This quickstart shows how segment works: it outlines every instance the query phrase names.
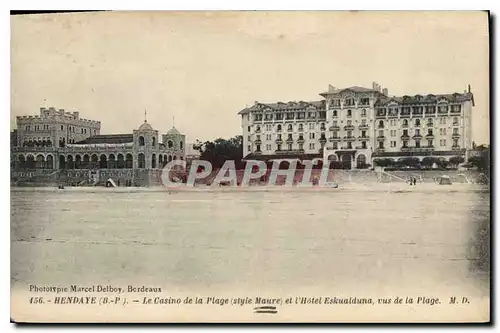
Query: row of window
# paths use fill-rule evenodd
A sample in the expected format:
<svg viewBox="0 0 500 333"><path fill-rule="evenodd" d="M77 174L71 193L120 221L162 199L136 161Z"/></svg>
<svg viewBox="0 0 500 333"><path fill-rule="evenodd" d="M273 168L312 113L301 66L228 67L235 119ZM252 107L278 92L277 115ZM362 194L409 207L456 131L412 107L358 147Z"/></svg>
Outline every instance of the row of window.
<svg viewBox="0 0 500 333"><path fill-rule="evenodd" d="M439 141L439 145L442 147L446 147L447 143L446 139L442 139ZM415 140L415 148L421 148L421 145L420 140ZM397 145L397 141L390 141L390 146L391 148L395 148ZM451 141L453 141L453 145L454 147L458 147L459 146L458 141L458 139L455 139ZM406 140L403 141L403 146L404 148L408 148L408 141ZM432 146L433 144L433 140L428 140L427 143L429 147L429 145Z"/></svg>
<svg viewBox="0 0 500 333"><path fill-rule="evenodd" d="M252 116L254 121L260 121L264 120L266 121L279 120L277 121L284 120L303 119L307 119L326 118L326 111L310 111L306 112L303 111L299 112L290 112L268 113L264 114L260 113L256 113Z"/></svg>
<svg viewBox="0 0 500 333"><path fill-rule="evenodd" d="M344 106L355 106L356 102L355 98L351 97L346 97L344 100ZM357 101L357 105L362 106L369 106L370 102L370 98L361 98ZM341 107L341 99L335 98L337 99L331 99L329 105L331 107Z"/></svg>
<svg viewBox="0 0 500 333"><path fill-rule="evenodd" d="M141 146L145 146L145 139L143 136L139 136L138 141L138 145ZM168 148L172 149L173 147L174 149L174 143L172 140L168 140L166 144ZM156 144L156 138L154 137L152 137L151 145L154 147ZM183 149L183 143L181 140L179 143L180 149Z"/></svg>
<svg viewBox="0 0 500 333"><path fill-rule="evenodd" d="M398 112L402 115L410 115L410 113L414 115L422 115L424 112L424 106L415 106L413 107L390 107L388 108L384 107L380 107L376 108L376 116L387 116L385 115L393 116L397 116ZM435 114L437 109L438 114L441 113L441 114L448 113L449 109L453 113L461 113L461 104L456 105L450 105L452 106L445 105L433 106L435 105L425 107L425 114Z"/></svg>
<svg viewBox="0 0 500 333"><path fill-rule="evenodd" d="M48 124L43 124L45 125L33 125L33 127L34 131L38 131L42 130L46 131L51 129L50 128ZM95 129L94 128L93 133L91 129L84 128L80 128L80 134L91 134L95 135L97 134L97 130ZM76 132L77 127L72 126L68 126L68 131L72 133ZM25 128L26 132L31 130L31 125L26 125ZM60 125L60 130L64 132L64 125Z"/></svg>
<svg viewBox="0 0 500 333"><path fill-rule="evenodd" d="M309 123L308 126L309 130L316 130L316 123ZM269 124L267 124L265 128L267 132L268 131L272 131L273 129L273 125ZM281 124L277 124L279 125L276 125L276 131L281 131L285 128ZM293 131L294 126L291 124L286 125L287 131ZM299 132L304 130L304 125L302 124L298 124L298 128ZM326 130L326 128L325 123L320 123L320 130ZM256 133L257 133L261 132L261 126L257 124L256 129ZM251 130L251 126L248 126L248 132L252 131Z"/></svg>
<svg viewBox="0 0 500 333"><path fill-rule="evenodd" d="M420 127L423 122L421 118L416 118L413 123L415 127ZM429 127L433 127L435 123L434 122L433 118L427 118L426 122L426 126ZM459 121L458 117L453 117L452 122L453 126L457 126L459 125ZM439 124L444 125L442 124L446 125L447 121L447 118L439 118ZM403 119L402 122L402 126L406 128L409 124L409 123L408 119ZM389 122L391 126L396 126L397 124L397 120L392 118ZM379 120L378 123L378 128L382 128L386 125L385 124L383 120Z"/></svg>
<svg viewBox="0 0 500 333"><path fill-rule="evenodd" d="M447 128L440 128L439 130L439 134L442 135L446 135L447 133ZM390 136L394 138L397 134L397 130L390 130ZM418 128L414 130L414 134L417 135L421 135L421 131ZM433 129L428 129L427 131L427 135L434 135L434 133ZM457 128L453 128L453 134L459 134L459 129ZM409 131L406 129L403 130L403 135L408 135ZM383 130L379 130L379 136L383 136L384 135L384 131Z"/></svg>

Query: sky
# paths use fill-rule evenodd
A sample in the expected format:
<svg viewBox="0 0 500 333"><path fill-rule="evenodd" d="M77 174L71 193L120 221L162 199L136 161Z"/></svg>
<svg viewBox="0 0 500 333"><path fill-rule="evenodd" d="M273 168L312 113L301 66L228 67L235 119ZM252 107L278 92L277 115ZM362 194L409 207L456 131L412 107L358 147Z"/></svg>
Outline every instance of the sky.
<svg viewBox="0 0 500 333"><path fill-rule="evenodd" d="M489 50L488 17L486 12L291 12L119 12L11 16L11 128L15 128L15 117L19 115L38 115L40 107L53 107L80 112L81 118L101 120L101 134L130 133L142 124L146 109L148 122L162 134L171 128L175 119L175 127L185 134L188 142L211 140L219 137L228 138L242 133L239 111L255 102L300 101L322 100L320 93L327 90L329 84L339 88L353 86L371 87L373 80L389 90L391 96L463 92L470 83L474 98L472 137L477 144L489 143Z"/></svg>

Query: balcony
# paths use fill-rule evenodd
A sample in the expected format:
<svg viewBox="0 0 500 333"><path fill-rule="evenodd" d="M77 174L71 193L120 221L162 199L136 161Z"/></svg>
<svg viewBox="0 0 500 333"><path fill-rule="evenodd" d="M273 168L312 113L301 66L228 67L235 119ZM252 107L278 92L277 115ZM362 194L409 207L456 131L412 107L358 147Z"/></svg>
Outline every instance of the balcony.
<svg viewBox="0 0 500 333"><path fill-rule="evenodd" d="M385 148L381 148L379 147L374 150L377 152L385 152Z"/></svg>
<svg viewBox="0 0 500 333"><path fill-rule="evenodd" d="M296 154L298 155L303 154L306 152L302 149L293 149L291 150L277 150L274 152L278 155Z"/></svg>
<svg viewBox="0 0 500 333"><path fill-rule="evenodd" d="M253 152L253 154L258 155L262 155L262 151L261 150Z"/></svg>
<svg viewBox="0 0 500 333"><path fill-rule="evenodd" d="M326 137L320 137L319 142L322 143L326 143L327 140Z"/></svg>
<svg viewBox="0 0 500 333"><path fill-rule="evenodd" d="M460 138L460 134L458 133L453 133L452 136L453 139L459 139Z"/></svg>
<svg viewBox="0 0 500 333"><path fill-rule="evenodd" d="M293 138L287 138L286 143L289 144L293 144Z"/></svg>
<svg viewBox="0 0 500 333"><path fill-rule="evenodd" d="M277 133L281 133L283 131L282 128L280 128L276 130Z"/></svg>
<svg viewBox="0 0 500 333"><path fill-rule="evenodd" d="M406 152L410 151L410 147L406 146L403 146L400 148L401 152Z"/></svg>
<svg viewBox="0 0 500 333"><path fill-rule="evenodd" d="M410 138L408 134L403 134L402 136L401 134L401 139L404 140L409 140Z"/></svg>
<svg viewBox="0 0 500 333"><path fill-rule="evenodd" d="M432 123L428 123L427 122L426 127L432 127L435 125Z"/></svg>
<svg viewBox="0 0 500 333"><path fill-rule="evenodd" d="M351 130L351 131L354 130L354 126L352 125L346 125L345 127L344 125L344 130L348 131Z"/></svg>
<svg viewBox="0 0 500 333"><path fill-rule="evenodd" d="M333 125L329 127L329 130L332 131L336 131L340 130L340 126L336 125Z"/></svg>
<svg viewBox="0 0 500 333"><path fill-rule="evenodd" d="M370 137L365 135L366 136L360 136L357 138L361 141L368 141Z"/></svg>
<svg viewBox="0 0 500 333"><path fill-rule="evenodd" d="M304 138L303 137L299 137L297 141L297 143L301 144L304 143Z"/></svg>
<svg viewBox="0 0 500 333"><path fill-rule="evenodd" d="M359 130L366 130L370 127L366 124L362 124L358 126Z"/></svg>
<svg viewBox="0 0 500 333"><path fill-rule="evenodd" d="M261 130L260 129L256 129L255 132L256 133L261 133Z"/></svg>
<svg viewBox="0 0 500 333"><path fill-rule="evenodd" d="M459 151L463 149L461 147L457 145L453 145L452 148L453 151Z"/></svg>
<svg viewBox="0 0 500 333"><path fill-rule="evenodd" d="M404 122L401 127L404 128L408 128L408 124L404 124Z"/></svg>
<svg viewBox="0 0 500 333"><path fill-rule="evenodd" d="M331 142L337 142L341 140L341 137L337 136L335 137L330 137L329 140Z"/></svg>
<svg viewBox="0 0 500 333"><path fill-rule="evenodd" d="M258 139L254 141L254 144L258 145L262 144L262 141L259 139Z"/></svg>
<svg viewBox="0 0 500 333"><path fill-rule="evenodd" d="M355 141L356 139L356 137L352 136L344 136L344 140L347 141Z"/></svg>
<svg viewBox="0 0 500 333"><path fill-rule="evenodd" d="M377 141L383 141L387 138L385 136L377 136Z"/></svg>
<svg viewBox="0 0 500 333"><path fill-rule="evenodd" d="M421 140L422 138L423 137L419 134L415 134L412 138L414 140Z"/></svg>
<svg viewBox="0 0 500 333"><path fill-rule="evenodd" d="M433 139L436 137L431 133L426 135L426 139Z"/></svg>
<svg viewBox="0 0 500 333"><path fill-rule="evenodd" d="M280 138L276 139L275 143L278 144L282 144L283 142L284 141Z"/></svg>

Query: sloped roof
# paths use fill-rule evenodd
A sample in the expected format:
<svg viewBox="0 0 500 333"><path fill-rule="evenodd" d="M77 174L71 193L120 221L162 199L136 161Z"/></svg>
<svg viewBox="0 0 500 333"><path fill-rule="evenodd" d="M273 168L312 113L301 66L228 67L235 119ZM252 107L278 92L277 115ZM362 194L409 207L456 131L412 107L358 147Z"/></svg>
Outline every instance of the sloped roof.
<svg viewBox="0 0 500 333"><path fill-rule="evenodd" d="M314 107L318 110L325 110L325 100L321 100L319 101L293 101L285 102L265 103L261 103L257 102L253 105L238 112L238 114L243 114L247 113L251 111L262 111L268 108L274 110L279 111L296 110L305 109L309 107Z"/></svg>
<svg viewBox="0 0 500 333"><path fill-rule="evenodd" d="M127 143L133 142L133 135L131 134L111 134L109 135L100 135L92 136L84 140L74 143L77 144L95 144L106 143L110 144Z"/></svg>
<svg viewBox="0 0 500 333"><path fill-rule="evenodd" d="M324 156L323 155L319 153L315 154L274 154L270 155L258 154L250 153L243 158L243 160L257 160L266 161L274 159L294 159L307 160L311 160L315 158L321 158Z"/></svg>
<svg viewBox="0 0 500 333"><path fill-rule="evenodd" d="M442 99L445 99L449 102L460 102L469 100L473 100L473 94L469 92L465 93L442 94L434 95L435 94L419 95L409 96L407 95L399 97L383 97L379 98L375 104L377 106L382 106L387 104L392 101L395 101L399 104L422 104L431 103L433 104Z"/></svg>
<svg viewBox="0 0 500 333"><path fill-rule="evenodd" d="M359 86L353 86L349 87L340 89L337 89L333 91L329 91L321 93L318 95L324 96L326 95L337 94L347 90L350 90L358 93L369 92L380 92L377 90L371 89Z"/></svg>
<svg viewBox="0 0 500 333"><path fill-rule="evenodd" d="M181 133L174 127L173 127L165 134L170 135L181 135Z"/></svg>

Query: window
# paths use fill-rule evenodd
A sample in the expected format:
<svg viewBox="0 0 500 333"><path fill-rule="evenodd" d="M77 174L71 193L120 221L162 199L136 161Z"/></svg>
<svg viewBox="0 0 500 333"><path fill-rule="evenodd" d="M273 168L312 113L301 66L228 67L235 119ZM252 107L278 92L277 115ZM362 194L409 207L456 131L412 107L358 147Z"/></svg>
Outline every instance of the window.
<svg viewBox="0 0 500 333"><path fill-rule="evenodd" d="M278 132L282 131L282 125L278 124L277 126L277 130Z"/></svg>
<svg viewBox="0 0 500 333"><path fill-rule="evenodd" d="M380 149L384 149L384 145L383 141L379 141L381 142L378 142L378 148Z"/></svg>
<svg viewBox="0 0 500 333"><path fill-rule="evenodd" d="M291 120L295 118L294 115L295 117L295 113L291 112L287 112L289 113L286 113L286 118L287 120Z"/></svg>
<svg viewBox="0 0 500 333"><path fill-rule="evenodd" d="M405 148L408 148L408 141L407 140L403 140L403 146L401 147Z"/></svg>
<svg viewBox="0 0 500 333"><path fill-rule="evenodd" d="M296 118L301 119L305 119L305 112L299 112L298 115L298 117Z"/></svg>
<svg viewBox="0 0 500 333"><path fill-rule="evenodd" d="M320 130L324 131L325 129L326 131L325 123L321 123L320 126Z"/></svg>
<svg viewBox="0 0 500 333"><path fill-rule="evenodd" d="M173 149L173 141L172 140L168 140L167 143L167 147L171 149L172 147Z"/></svg>
<svg viewBox="0 0 500 333"><path fill-rule="evenodd" d="M362 117L366 117L366 110L364 109L362 109L361 114Z"/></svg>
<svg viewBox="0 0 500 333"><path fill-rule="evenodd" d="M257 144L259 145L256 145L256 150L257 152L261 152L261 145Z"/></svg>
<svg viewBox="0 0 500 333"><path fill-rule="evenodd" d="M249 127L247 129L249 133L251 130L251 126L247 126Z"/></svg>
<svg viewBox="0 0 500 333"><path fill-rule="evenodd" d="M266 131L271 131L272 129L272 125L270 124L266 124Z"/></svg>
<svg viewBox="0 0 500 333"><path fill-rule="evenodd" d="M428 134L426 135L432 136L433 134L433 130L432 129L428 129Z"/></svg>
<svg viewBox="0 0 500 333"><path fill-rule="evenodd" d="M336 138L337 136L338 138L338 131L332 131L332 137Z"/></svg>
<svg viewBox="0 0 500 333"><path fill-rule="evenodd" d="M405 119L403 121L403 127L407 127L408 125L408 121L409 120Z"/></svg>
<svg viewBox="0 0 500 333"><path fill-rule="evenodd" d="M420 125L420 119L416 119L415 122L415 127L419 127Z"/></svg>
<svg viewBox="0 0 500 333"><path fill-rule="evenodd" d="M420 129L415 129L415 135L418 136L420 135Z"/></svg>
<svg viewBox="0 0 500 333"><path fill-rule="evenodd" d="M345 99L345 103L343 103L347 106L354 106L355 102L354 98L350 97Z"/></svg>
<svg viewBox="0 0 500 333"><path fill-rule="evenodd" d="M292 144L288 144L288 150L292 150Z"/></svg>
<svg viewBox="0 0 500 333"><path fill-rule="evenodd" d="M283 120L283 113L278 113L275 115L275 119L278 120Z"/></svg>
<svg viewBox="0 0 500 333"><path fill-rule="evenodd" d="M315 150L315 144L314 143L310 143L309 145L309 149L313 150L314 148Z"/></svg>
<svg viewBox="0 0 500 333"><path fill-rule="evenodd" d="M257 133L261 131L261 129L259 125L256 127L256 131Z"/></svg>
<svg viewBox="0 0 500 333"><path fill-rule="evenodd" d="M287 127L288 131L293 131L293 125L292 124L288 124L288 129Z"/></svg>
<svg viewBox="0 0 500 333"><path fill-rule="evenodd" d="M396 141L390 141L390 147L392 148L396 147Z"/></svg>
<svg viewBox="0 0 500 333"><path fill-rule="evenodd" d="M315 133L309 133L309 139L315 139Z"/></svg>
<svg viewBox="0 0 500 333"><path fill-rule="evenodd" d="M277 139L279 140L283 139L282 138L281 134L277 134Z"/></svg>
<svg viewBox="0 0 500 333"><path fill-rule="evenodd" d="M347 131L347 137L352 137L352 131Z"/></svg>
<svg viewBox="0 0 500 333"><path fill-rule="evenodd" d="M333 113L333 117L337 117L337 110L334 110Z"/></svg>
<svg viewBox="0 0 500 333"><path fill-rule="evenodd" d="M272 140L272 135L270 134L266 134L266 140L268 141Z"/></svg>
<svg viewBox="0 0 500 333"><path fill-rule="evenodd" d="M385 136L384 135L384 131L383 130L379 130L378 135L381 137Z"/></svg>
<svg viewBox="0 0 500 333"><path fill-rule="evenodd" d="M453 134L458 134L458 128L453 128Z"/></svg>
<svg viewBox="0 0 500 333"><path fill-rule="evenodd" d="M380 119L378 126L378 128L384 128L384 122L381 120Z"/></svg>
<svg viewBox="0 0 500 333"><path fill-rule="evenodd" d="M458 117L454 117L453 120L453 125L458 125L459 124L458 119Z"/></svg>
<svg viewBox="0 0 500 333"><path fill-rule="evenodd" d="M316 112L312 111L310 112L308 112L308 118L316 118Z"/></svg>
<svg viewBox="0 0 500 333"><path fill-rule="evenodd" d="M332 99L331 101L331 105L334 107L340 107L341 103L340 99Z"/></svg>
<svg viewBox="0 0 500 333"><path fill-rule="evenodd" d="M453 139L453 145L454 147L458 147L459 146L458 141L458 139Z"/></svg>
<svg viewBox="0 0 500 333"><path fill-rule="evenodd" d="M440 142L440 146L442 147L446 146L446 140L445 139L441 139Z"/></svg>
<svg viewBox="0 0 500 333"><path fill-rule="evenodd" d="M446 124L446 118L440 118L440 122L438 123L442 124Z"/></svg>
<svg viewBox="0 0 500 333"><path fill-rule="evenodd" d="M362 131L361 132L361 137L364 137L362 138L366 137L366 131L364 130Z"/></svg>
<svg viewBox="0 0 500 333"><path fill-rule="evenodd" d="M314 130L315 128L315 124L313 123L309 123L309 130Z"/></svg>
<svg viewBox="0 0 500 333"><path fill-rule="evenodd" d="M366 126L367 122L366 119L362 119L361 124L361 125Z"/></svg>
<svg viewBox="0 0 500 333"><path fill-rule="evenodd" d="M292 134L288 134L288 138L286 139L291 140L293 139Z"/></svg>
<svg viewBox="0 0 500 333"><path fill-rule="evenodd" d="M338 126L338 121L334 120L336 121L333 121L333 126Z"/></svg>
<svg viewBox="0 0 500 333"><path fill-rule="evenodd" d="M403 129L403 134L404 136L408 136L408 131L406 128L404 131Z"/></svg>
<svg viewBox="0 0 500 333"><path fill-rule="evenodd" d="M152 146L154 147L156 142L156 138L154 137L152 137ZM181 144L181 150L182 148L182 142Z"/></svg>
<svg viewBox="0 0 500 333"><path fill-rule="evenodd" d="M361 144L362 149L366 149L367 148L367 144L366 141L362 141Z"/></svg>
<svg viewBox="0 0 500 333"><path fill-rule="evenodd" d="M266 146L266 150L269 151L273 150L272 149L272 148L271 144L267 144Z"/></svg>
<svg viewBox="0 0 500 333"><path fill-rule="evenodd" d="M427 125L428 127L432 127L433 125L433 119L431 118L430 117L427 121Z"/></svg>
<svg viewBox="0 0 500 333"><path fill-rule="evenodd" d="M347 142L346 144L347 148L346 146L347 149L352 149L352 142Z"/></svg>
<svg viewBox="0 0 500 333"><path fill-rule="evenodd" d="M440 135L446 135L446 128L440 128Z"/></svg>
<svg viewBox="0 0 500 333"><path fill-rule="evenodd" d="M62 124L61 126L61 130L64 130L64 126Z"/></svg>
<svg viewBox="0 0 500 333"><path fill-rule="evenodd" d="M277 151L281 151L281 144L277 144Z"/></svg>
<svg viewBox="0 0 500 333"><path fill-rule="evenodd" d="M333 149L338 149L338 142L333 142Z"/></svg>
<svg viewBox="0 0 500 333"><path fill-rule="evenodd" d="M140 136L138 140L139 140L139 146L144 146L145 144L145 140L143 136Z"/></svg>
<svg viewBox="0 0 500 333"><path fill-rule="evenodd" d="M420 148L421 147L420 142L420 140L415 140L415 146L416 148Z"/></svg>
<svg viewBox="0 0 500 333"><path fill-rule="evenodd" d="M297 130L302 131L303 131L303 124L299 124L299 129Z"/></svg>
<svg viewBox="0 0 500 333"><path fill-rule="evenodd" d="M248 141L251 141L251 137L250 134L247 138Z"/></svg>
<svg viewBox="0 0 500 333"><path fill-rule="evenodd" d="M391 137L395 137L396 135L396 130L391 130L390 133Z"/></svg>
<svg viewBox="0 0 500 333"><path fill-rule="evenodd" d="M360 105L369 105L369 98L361 98L360 101Z"/></svg>
<svg viewBox="0 0 500 333"><path fill-rule="evenodd" d="M352 126L352 120L347 120L347 126Z"/></svg>
<svg viewBox="0 0 500 333"><path fill-rule="evenodd" d="M433 147L433 140L427 140L428 142L428 147Z"/></svg>
<svg viewBox="0 0 500 333"><path fill-rule="evenodd" d="M352 110L347 110L347 117L351 117L352 115Z"/></svg>

